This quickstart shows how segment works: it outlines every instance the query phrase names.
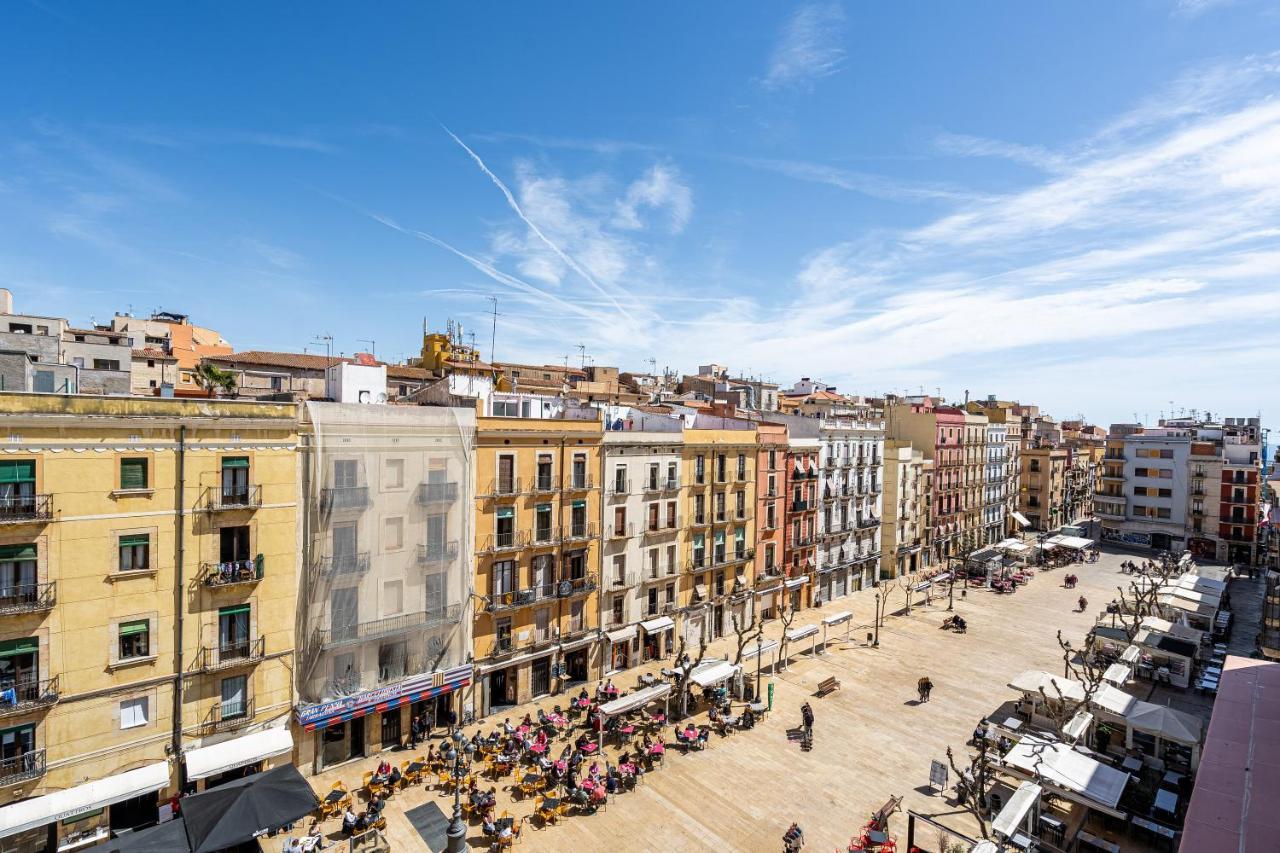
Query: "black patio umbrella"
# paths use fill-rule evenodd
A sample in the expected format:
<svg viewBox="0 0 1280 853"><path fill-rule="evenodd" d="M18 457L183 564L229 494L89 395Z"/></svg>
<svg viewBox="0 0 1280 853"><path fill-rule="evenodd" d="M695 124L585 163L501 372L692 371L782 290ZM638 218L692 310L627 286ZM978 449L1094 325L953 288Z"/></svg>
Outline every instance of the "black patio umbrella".
<svg viewBox="0 0 1280 853"><path fill-rule="evenodd" d="M184 820L180 817L137 832L126 833L97 849L105 853L181 853L189 850Z"/></svg>
<svg viewBox="0 0 1280 853"><path fill-rule="evenodd" d="M294 765L284 765L225 784L181 800L181 808L191 853L212 853L250 841L269 831L300 820L318 807L318 798Z"/></svg>

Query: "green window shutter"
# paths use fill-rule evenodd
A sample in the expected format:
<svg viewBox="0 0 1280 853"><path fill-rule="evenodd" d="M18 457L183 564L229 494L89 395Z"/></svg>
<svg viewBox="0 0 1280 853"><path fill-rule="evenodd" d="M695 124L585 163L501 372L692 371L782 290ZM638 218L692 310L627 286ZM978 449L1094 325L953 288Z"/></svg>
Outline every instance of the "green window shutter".
<svg viewBox="0 0 1280 853"><path fill-rule="evenodd" d="M39 643L37 638L19 638L0 642L0 658L14 656L24 654L30 654L37 653L39 648Z"/></svg>
<svg viewBox="0 0 1280 853"><path fill-rule="evenodd" d="M514 507L499 507L496 514L498 518L505 519L514 518Z"/></svg>
<svg viewBox="0 0 1280 853"><path fill-rule="evenodd" d="M5 460L0 462L0 483L12 483L35 482L35 460Z"/></svg>
<svg viewBox="0 0 1280 853"><path fill-rule="evenodd" d="M149 624L148 620L137 620L133 621L120 623L119 628L119 635L123 637L138 634L147 633L149 630Z"/></svg>
<svg viewBox="0 0 1280 853"><path fill-rule="evenodd" d="M577 509L581 508L582 509L586 508L586 500L576 500L572 502L572 508Z"/></svg>
<svg viewBox="0 0 1280 853"><path fill-rule="evenodd" d="M247 604L232 606L219 609L219 617L232 616L244 613L249 613L251 609L251 605Z"/></svg>
<svg viewBox="0 0 1280 853"><path fill-rule="evenodd" d="M249 461L248 457L225 457L222 461L222 468L249 468Z"/></svg>
<svg viewBox="0 0 1280 853"><path fill-rule="evenodd" d="M127 458L120 461L120 488L125 490L134 489L144 489L148 488L147 469L147 460L138 458Z"/></svg>
<svg viewBox="0 0 1280 853"><path fill-rule="evenodd" d="M149 545L149 534L133 534L131 535L122 535L119 539L119 547L129 547L143 545Z"/></svg>
<svg viewBox="0 0 1280 853"><path fill-rule="evenodd" d="M37 559L37 546L33 544L19 544L15 545L0 546L0 561L8 561L33 560Z"/></svg>

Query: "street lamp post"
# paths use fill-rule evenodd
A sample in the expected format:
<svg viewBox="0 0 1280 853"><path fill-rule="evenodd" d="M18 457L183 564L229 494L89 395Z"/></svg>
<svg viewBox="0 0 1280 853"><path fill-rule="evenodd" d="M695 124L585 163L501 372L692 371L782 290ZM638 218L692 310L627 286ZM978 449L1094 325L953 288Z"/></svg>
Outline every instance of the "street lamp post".
<svg viewBox="0 0 1280 853"><path fill-rule="evenodd" d="M878 590L875 595L876 601L876 605L873 647L879 647L879 640L878 640L881 617L881 609L882 595Z"/></svg>
<svg viewBox="0 0 1280 853"><path fill-rule="evenodd" d="M761 668L762 646L763 642L762 637L758 633L757 638L757 674L755 690L755 701L759 703L761 694Z"/></svg>
<svg viewBox="0 0 1280 853"><path fill-rule="evenodd" d="M952 559L949 557L948 562L949 575L950 573L948 611L953 611L954 607L954 593L955 575L956 571Z"/></svg>
<svg viewBox="0 0 1280 853"><path fill-rule="evenodd" d="M465 737L460 729L456 729L450 736L454 743L446 755L446 761L451 762L455 792L452 820L447 831L447 853L464 853L468 850L466 825L463 821L460 802L461 787L458 783L460 777L462 754L473 755L474 747Z"/></svg>

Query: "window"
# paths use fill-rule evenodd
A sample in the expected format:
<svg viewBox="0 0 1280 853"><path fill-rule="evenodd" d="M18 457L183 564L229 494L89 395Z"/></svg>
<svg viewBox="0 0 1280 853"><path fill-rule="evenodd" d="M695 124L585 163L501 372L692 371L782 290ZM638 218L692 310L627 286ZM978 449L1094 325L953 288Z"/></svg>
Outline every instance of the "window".
<svg viewBox="0 0 1280 853"><path fill-rule="evenodd" d="M250 466L248 457L223 457L221 464L221 501L223 505L232 506L244 506L249 504L249 476Z"/></svg>
<svg viewBox="0 0 1280 853"><path fill-rule="evenodd" d="M148 460L144 458L122 458L120 462L120 490L144 490L149 487L148 468Z"/></svg>
<svg viewBox="0 0 1280 853"><path fill-rule="evenodd" d="M144 619L120 623L118 630L118 657L121 661L148 657L150 653L149 634L149 620Z"/></svg>
<svg viewBox="0 0 1280 853"><path fill-rule="evenodd" d="M664 591L665 604L670 605L674 605L675 601L675 588L674 584L667 584Z"/></svg>
<svg viewBox="0 0 1280 853"><path fill-rule="evenodd" d="M219 622L218 645L219 659L224 660L246 658L250 656L250 625L251 607L248 603L219 609Z"/></svg>
<svg viewBox="0 0 1280 853"><path fill-rule="evenodd" d="M119 560L118 567L120 571L131 571L146 570L150 568L149 553L150 538L149 534L120 535L118 542Z"/></svg>
<svg viewBox="0 0 1280 853"><path fill-rule="evenodd" d="M405 463L404 459L395 458L385 460L385 468L384 487L388 489L399 489L404 487L404 477Z"/></svg>
<svg viewBox="0 0 1280 853"><path fill-rule="evenodd" d="M406 670L407 647L405 641L382 643L378 651L379 681L386 682L396 680L404 677Z"/></svg>
<svg viewBox="0 0 1280 853"><path fill-rule="evenodd" d="M765 545L764 556L764 566L766 570L772 570L775 565L775 543L768 543Z"/></svg>
<svg viewBox="0 0 1280 853"><path fill-rule="evenodd" d="M627 485L626 472L626 467L620 465L615 468L614 487L614 492L620 494L626 494L629 490Z"/></svg>
<svg viewBox="0 0 1280 853"><path fill-rule="evenodd" d="M400 517L389 517L384 520L384 550L389 551L399 551L403 546L403 538L404 520Z"/></svg>
<svg viewBox="0 0 1280 853"><path fill-rule="evenodd" d="M513 455L498 455L497 462L498 472L496 490L498 494L510 494L516 492L515 477L515 459Z"/></svg>
<svg viewBox="0 0 1280 853"><path fill-rule="evenodd" d="M669 501L666 506L666 527L673 530L677 525L677 503L674 501Z"/></svg>
<svg viewBox="0 0 1280 853"><path fill-rule="evenodd" d="M652 616L656 615L658 611L658 589L652 586L647 592L647 615Z"/></svg>
<svg viewBox="0 0 1280 853"><path fill-rule="evenodd" d="M736 492L736 502L735 511L737 519L744 519L746 516L746 506L745 502L746 494L742 491Z"/></svg>
<svg viewBox="0 0 1280 853"><path fill-rule="evenodd" d="M537 484L536 488L541 491L548 491L552 489L552 457L547 454L540 454L537 459Z"/></svg>
<svg viewBox="0 0 1280 853"><path fill-rule="evenodd" d="M499 400L495 399L492 404L492 415L495 417L519 417L519 405L518 401Z"/></svg>
<svg viewBox="0 0 1280 853"><path fill-rule="evenodd" d="M105 359L99 359L95 358L93 361L93 369L100 370L109 370L116 371L120 370L120 364L119 360Z"/></svg>
<svg viewBox="0 0 1280 853"><path fill-rule="evenodd" d="M535 537L536 541L543 542L549 541L552 537L552 505L548 503L537 504L535 511Z"/></svg>
<svg viewBox="0 0 1280 853"><path fill-rule="evenodd" d="M740 453L737 457L737 470L736 472L738 480L745 480L747 475L746 458L745 454Z"/></svg>
<svg viewBox="0 0 1280 853"><path fill-rule="evenodd" d="M383 586L383 617L397 616L403 612L403 581L399 579L384 581Z"/></svg>
<svg viewBox="0 0 1280 853"><path fill-rule="evenodd" d="M667 548L667 575L675 574L677 570L677 549L676 545L669 545Z"/></svg>
<svg viewBox="0 0 1280 853"><path fill-rule="evenodd" d="M768 466L771 471L777 468L777 451L772 449L768 451ZM772 476L770 480L772 483Z"/></svg>
<svg viewBox="0 0 1280 853"><path fill-rule="evenodd" d="M354 488L358 486L358 466L356 460L334 460L334 468L333 485L335 489Z"/></svg>
<svg viewBox="0 0 1280 853"><path fill-rule="evenodd" d="M583 454L575 454L572 461L572 481L573 487L579 489L587 487L587 457Z"/></svg>
<svg viewBox="0 0 1280 853"><path fill-rule="evenodd" d="M660 522L660 505L657 503L650 503L647 508L647 530L651 531L655 531L659 530Z"/></svg>
<svg viewBox="0 0 1280 853"><path fill-rule="evenodd" d="M220 719L225 720L241 718L248 714L247 688L247 675L237 675L222 679L220 685Z"/></svg>
<svg viewBox="0 0 1280 853"><path fill-rule="evenodd" d="M147 697L140 697L122 701L119 706L120 718L120 729L128 729L144 726L148 724L149 701Z"/></svg>
<svg viewBox="0 0 1280 853"><path fill-rule="evenodd" d="M515 544L515 513L513 507L498 507L495 519L495 542L498 547L510 547Z"/></svg>
<svg viewBox="0 0 1280 853"><path fill-rule="evenodd" d="M579 500L572 503L571 508L571 535L575 538L580 538L587 535L586 509L586 501Z"/></svg>
<svg viewBox="0 0 1280 853"><path fill-rule="evenodd" d="M659 487L660 467L659 463L649 463L648 472L648 488L651 490L657 490Z"/></svg>
<svg viewBox="0 0 1280 853"><path fill-rule="evenodd" d="M493 563L492 576L492 593L497 596L515 592L517 581L517 569L515 561L505 560Z"/></svg>
<svg viewBox="0 0 1280 853"><path fill-rule="evenodd" d="M677 463L673 461L668 463L667 470L667 488L676 488L678 485L678 470Z"/></svg>
<svg viewBox="0 0 1280 853"><path fill-rule="evenodd" d="M626 536L628 533L626 519L626 509L623 505L614 509L613 534L616 537Z"/></svg>
<svg viewBox="0 0 1280 853"><path fill-rule="evenodd" d="M705 456L699 453L695 458L695 477L694 479L696 484L701 484L705 483Z"/></svg>

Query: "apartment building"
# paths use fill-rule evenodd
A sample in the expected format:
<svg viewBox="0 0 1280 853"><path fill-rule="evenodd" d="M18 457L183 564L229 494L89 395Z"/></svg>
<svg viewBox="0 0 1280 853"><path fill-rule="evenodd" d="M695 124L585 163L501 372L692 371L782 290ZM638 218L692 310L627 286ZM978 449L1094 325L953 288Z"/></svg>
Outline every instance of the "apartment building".
<svg viewBox="0 0 1280 853"><path fill-rule="evenodd" d="M472 564L475 411L465 408L391 406L311 401L303 407L301 483L304 501L298 618L300 633L296 665L298 765L313 772L398 745L408 732L410 714L424 713L442 723L450 711L460 715L464 708L458 694L471 684Z"/></svg>
<svg viewBox="0 0 1280 853"><path fill-rule="evenodd" d="M1075 520L1069 511L1066 499L1066 473L1070 460L1070 449L1046 442L1042 443L1033 438L1031 445L1024 445L1021 452L1020 494L1018 512L1028 520L1030 529L1040 531L1052 531Z"/></svg>
<svg viewBox="0 0 1280 853"><path fill-rule="evenodd" d="M1025 524L1018 518L1020 514L1021 473L1022 467L1021 454L1024 432L1023 415L1038 410L1034 407L1024 406L1014 402L998 400L993 394L982 400L971 401L966 407L969 411L983 413L987 418L989 424L1003 426L1004 430L1003 475L999 491L1003 506L1001 511L1004 527L999 538L1017 534ZM996 499L996 489L992 488L989 498ZM989 478L993 472L990 466L986 473Z"/></svg>
<svg viewBox="0 0 1280 853"><path fill-rule="evenodd" d="M988 420L985 414L962 410L964 425L962 433L962 486L961 543L964 550L969 551L981 546L986 540L985 512L987 508L986 497L986 477L988 449Z"/></svg>
<svg viewBox="0 0 1280 853"><path fill-rule="evenodd" d="M927 396L891 398L886 407L886 437L908 443L922 452L925 461L932 464L931 481L931 498L930 563L945 564L946 557L960 553L962 546L962 532L963 502L965 497L964 472L964 439L966 424L963 410L937 402Z"/></svg>
<svg viewBox="0 0 1280 853"><path fill-rule="evenodd" d="M1007 429L1006 423L988 420L985 432L985 462L983 472L981 529L982 533L981 543L987 545L995 544L1003 539L1009 524L1006 490L1008 483L1008 452Z"/></svg>
<svg viewBox="0 0 1280 853"><path fill-rule="evenodd" d="M134 394L157 395L157 389L169 387L179 396L200 393L194 373L202 358L233 353L232 345L216 330L193 324L187 315L171 312L156 312L145 318L116 313L109 329L114 332L125 333L134 351L148 350L165 354L166 358L161 360L152 355L145 360L158 362L168 369L163 371L156 386L149 383L157 377L148 377L146 386L134 379Z"/></svg>
<svg viewBox="0 0 1280 853"><path fill-rule="evenodd" d="M785 425L761 421L757 426L758 451L757 455L756 504L755 611L761 619L778 618L784 575L786 496L788 431Z"/></svg>
<svg viewBox="0 0 1280 853"><path fill-rule="evenodd" d="M821 439L819 418L792 416L787 418L788 442L786 465L784 536L784 559L787 575L784 585L784 597L792 610L813 605L815 596L819 595L816 576L817 560L816 552L818 526Z"/></svg>
<svg viewBox="0 0 1280 853"><path fill-rule="evenodd" d="M925 536L928 524L929 497L924 455L908 442L890 439L885 441L884 488L883 505L885 509L881 526L882 550L880 561L880 579L888 579L916 572L925 566L923 558L927 552Z"/></svg>
<svg viewBox="0 0 1280 853"><path fill-rule="evenodd" d="M0 416L10 440L0 471L0 703L0 795L5 803L24 801L19 812L0 811L4 850L78 849L119 831L155 821L159 803L176 791L210 788L251 768L289 761L295 619L297 420L293 405L38 394L0 394Z"/></svg>
<svg viewBox="0 0 1280 853"><path fill-rule="evenodd" d="M128 339L109 330L73 328L66 319L14 313L12 293L0 287L0 390L70 394L128 395L132 392L130 375L132 353Z"/></svg>
<svg viewBox="0 0 1280 853"><path fill-rule="evenodd" d="M662 658L673 652L677 592L682 580L682 557L688 546L687 514L680 511L685 501L686 487L682 478L683 432L681 421L667 416L636 412L605 432L603 437L602 572L600 589L601 623L604 633L604 664L606 673L617 672L644 661Z"/></svg>
<svg viewBox="0 0 1280 853"><path fill-rule="evenodd" d="M884 482L884 440L883 421L832 418L821 421L819 459L822 475L820 480L821 504L818 515L817 599L826 602L871 586L877 578L881 555L881 525Z"/></svg>
<svg viewBox="0 0 1280 853"><path fill-rule="evenodd" d="M475 525L476 591L482 600L475 618L473 643L476 677L472 701L478 717L579 682L600 677L605 663L599 636L601 609L601 486L603 427L600 411L541 398L527 400L509 394L502 400L492 399L477 423Z"/></svg>
<svg viewBox="0 0 1280 853"><path fill-rule="evenodd" d="M1163 419L1157 427L1123 424L1112 425L1102 459L1103 471L1093 505L1102 523L1103 539L1136 548L1190 552L1203 558L1249 565L1256 563L1260 504L1261 428L1258 418L1228 418L1218 423L1204 418Z"/></svg>
<svg viewBox="0 0 1280 853"><path fill-rule="evenodd" d="M690 516L689 547L685 562L686 586L678 591L680 614L679 633L693 656L702 639L709 641L733 632L735 623L741 630L753 623L752 597L756 539L755 517L758 446L755 422L699 413L683 429L685 482L687 489L685 511Z"/></svg>

